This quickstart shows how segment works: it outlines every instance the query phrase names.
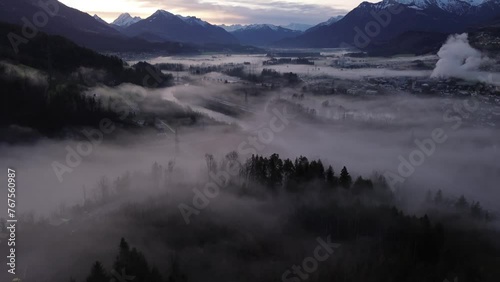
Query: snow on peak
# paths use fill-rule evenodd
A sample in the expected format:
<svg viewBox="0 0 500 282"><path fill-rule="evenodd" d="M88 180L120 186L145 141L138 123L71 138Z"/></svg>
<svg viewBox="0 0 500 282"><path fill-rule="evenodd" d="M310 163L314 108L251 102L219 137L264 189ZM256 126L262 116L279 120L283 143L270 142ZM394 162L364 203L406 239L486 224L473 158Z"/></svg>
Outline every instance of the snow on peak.
<svg viewBox="0 0 500 282"><path fill-rule="evenodd" d="M417 10L423 10L432 7L436 7L442 10L455 14L463 14L467 13L470 9L481 6L493 0L382 0L384 1L374 4L379 8L385 8L397 4L401 4L409 8ZM367 2L363 2L362 5L374 5Z"/></svg>
<svg viewBox="0 0 500 282"><path fill-rule="evenodd" d="M227 25L223 24L218 26L220 27L226 30L226 31L231 32L242 29L246 27L246 25L237 24L233 25Z"/></svg>
<svg viewBox="0 0 500 282"><path fill-rule="evenodd" d="M276 31L281 28L275 25L269 24L253 24L251 25L245 26L245 27L241 29L250 30L256 30L260 29L269 28L274 31Z"/></svg>
<svg viewBox="0 0 500 282"><path fill-rule="evenodd" d="M151 16L159 16L170 17L174 17L176 16L171 13L167 11L163 10L158 10Z"/></svg>
<svg viewBox="0 0 500 282"><path fill-rule="evenodd" d="M313 25L297 23L291 23L287 25L281 25L281 27L292 30L297 31L305 31L310 28L314 26Z"/></svg>
<svg viewBox="0 0 500 282"><path fill-rule="evenodd" d="M122 13L115 21L114 20L112 24L119 26L126 27L138 22L139 21L142 19L139 17L133 17L128 13Z"/></svg>
<svg viewBox="0 0 500 282"><path fill-rule="evenodd" d="M339 16L332 17L328 20L325 22L320 23L318 26L329 26L339 21L344 17L343 15L339 15Z"/></svg>
<svg viewBox="0 0 500 282"><path fill-rule="evenodd" d="M402 4L408 6L412 6L420 8L426 8L433 5L437 6L441 8L446 8L457 7L465 5L476 6L480 6L487 2L491 0L383 0L383 2L388 3L394 2Z"/></svg>

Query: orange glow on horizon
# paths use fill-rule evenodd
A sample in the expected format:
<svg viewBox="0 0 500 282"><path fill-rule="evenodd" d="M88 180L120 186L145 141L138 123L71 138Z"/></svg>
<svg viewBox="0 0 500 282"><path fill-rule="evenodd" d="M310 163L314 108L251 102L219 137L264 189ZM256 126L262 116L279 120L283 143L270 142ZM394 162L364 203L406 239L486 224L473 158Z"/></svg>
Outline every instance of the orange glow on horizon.
<svg viewBox="0 0 500 282"><path fill-rule="evenodd" d="M271 23L273 12L283 22L286 15L290 14L290 22L294 21L292 14L297 15L308 15L301 18L303 21L316 22L318 23L336 14L332 13L328 15L327 10L337 11L348 10L353 8L363 1L361 0L285 0L281 1L276 4L271 5L272 2L261 0L240 0L236 1L226 0L219 0L191 2L186 2L182 0L161 1L151 0L108 0L104 1L100 0L60 0L63 4L87 13L91 15L97 14L101 18L109 23L113 22L120 14L126 13L143 18L147 18L156 11L160 9L166 10L174 14L179 14L183 16L195 16L213 24L236 24ZM300 11L300 5L305 5L304 7L317 6L313 11ZM260 11L269 13L266 22L261 22ZM315 16L315 12L323 13L321 17ZM377 2L382 0L371 0L368 2Z"/></svg>

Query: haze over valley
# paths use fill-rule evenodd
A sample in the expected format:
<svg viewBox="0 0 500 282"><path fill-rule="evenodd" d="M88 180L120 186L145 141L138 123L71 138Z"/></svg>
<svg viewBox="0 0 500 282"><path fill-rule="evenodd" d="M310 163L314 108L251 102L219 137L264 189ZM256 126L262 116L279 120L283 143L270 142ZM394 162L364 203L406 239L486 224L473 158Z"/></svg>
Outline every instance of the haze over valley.
<svg viewBox="0 0 500 282"><path fill-rule="evenodd" d="M256 3L132 1L113 1L107 3L46 0L3 0L0 4L0 83L2 90L0 116L0 164L4 171L0 205L0 281L173 282L202 281L498 281L500 257L499 233L500 129L499 1L424 1L388 0L350 4L319 1Z"/></svg>

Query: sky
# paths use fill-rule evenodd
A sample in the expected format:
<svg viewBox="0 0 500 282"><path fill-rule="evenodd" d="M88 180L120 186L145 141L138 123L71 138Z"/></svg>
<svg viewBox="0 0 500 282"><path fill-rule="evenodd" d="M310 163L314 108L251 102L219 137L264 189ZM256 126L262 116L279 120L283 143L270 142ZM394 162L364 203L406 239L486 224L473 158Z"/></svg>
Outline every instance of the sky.
<svg viewBox="0 0 500 282"><path fill-rule="evenodd" d="M298 1L288 0L84 0L59 0L69 6L88 13L92 15L96 14L106 21L111 23L119 14L127 12L134 16L147 17L159 9L167 10L172 13L187 16L195 16L214 24L241 24L264 23L282 25L293 23L315 24L326 21L332 16L343 15L360 4L363 0L302 0ZM367 2L380 2L375 0L370 0Z"/></svg>

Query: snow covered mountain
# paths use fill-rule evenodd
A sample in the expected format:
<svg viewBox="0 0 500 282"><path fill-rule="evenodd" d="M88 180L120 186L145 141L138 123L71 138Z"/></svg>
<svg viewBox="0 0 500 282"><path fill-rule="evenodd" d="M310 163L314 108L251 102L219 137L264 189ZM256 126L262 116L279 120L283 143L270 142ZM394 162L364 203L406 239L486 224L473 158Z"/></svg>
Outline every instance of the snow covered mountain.
<svg viewBox="0 0 500 282"><path fill-rule="evenodd" d="M280 27L275 25L269 24L250 24L252 25L248 25L242 28L241 30L254 30L267 29L267 28L275 31L279 29Z"/></svg>
<svg viewBox="0 0 500 282"><path fill-rule="evenodd" d="M396 2L405 5L413 6L419 8L424 9L434 5L444 9L455 6L461 6L465 5L474 6L479 6L491 0L384 0L383 2L389 3Z"/></svg>
<svg viewBox="0 0 500 282"><path fill-rule="evenodd" d="M153 42L170 41L203 44L208 43L231 44L237 44L238 42L236 38L222 28L213 25L196 17L184 17L179 15L175 15L167 11L159 10L149 17L132 24L121 31L127 35L133 37L139 37Z"/></svg>
<svg viewBox="0 0 500 282"><path fill-rule="evenodd" d="M143 20L139 17L133 17L128 13L123 13L116 19L112 22L112 24L120 27L127 27L133 24L139 22L137 21Z"/></svg>
<svg viewBox="0 0 500 282"><path fill-rule="evenodd" d="M58 35L66 38L81 46L102 52L155 52L159 50L166 53L171 53L197 50L192 47L170 42L152 43L145 40L134 38L130 38L120 32L113 26L103 22L97 18L89 14L67 6L63 3L54 0L53 6L57 4L58 10L56 14L50 17L46 24L38 26L39 31L51 35ZM0 21L20 26L24 26L23 18L29 15L36 15L40 14L41 8L38 0L0 0Z"/></svg>
<svg viewBox="0 0 500 282"><path fill-rule="evenodd" d="M280 27L296 31L302 31L302 32L312 27L313 27L313 25L297 23L291 23L287 25L280 25ZM227 25L223 24L218 26L222 28L229 32L233 32L247 27L251 25L243 25L239 24Z"/></svg>
<svg viewBox="0 0 500 282"><path fill-rule="evenodd" d="M329 26L341 20L344 16L345 15L340 15L338 16L332 17L328 20L317 25L318 26Z"/></svg>
<svg viewBox="0 0 500 282"><path fill-rule="evenodd" d="M494 19L500 17L500 0L384 0L377 3L364 2L350 12L343 18L337 22L312 28L296 38L283 40L276 45L280 47L325 48L348 46L355 46L362 49L374 43L383 41L388 42L397 37L411 32L420 36L425 33L435 33L448 34L462 32L489 22Z"/></svg>
<svg viewBox="0 0 500 282"><path fill-rule="evenodd" d="M231 25L227 25L223 24L221 25L217 25L220 27L224 29L229 32L232 32L243 28L247 26L245 25L237 24Z"/></svg>
<svg viewBox="0 0 500 282"><path fill-rule="evenodd" d="M291 23L287 25L283 25L280 27L286 28L291 30L300 31L305 31L310 28L314 26L313 25L297 23Z"/></svg>
<svg viewBox="0 0 500 282"><path fill-rule="evenodd" d="M390 6L396 4L400 4L413 9L417 10L438 9L454 14L461 15L473 12L482 6L489 3L498 2L498 0L384 0L379 3L382 7Z"/></svg>

